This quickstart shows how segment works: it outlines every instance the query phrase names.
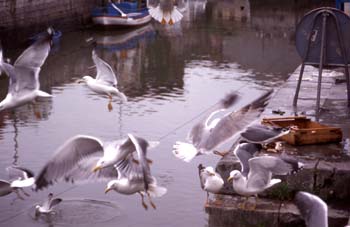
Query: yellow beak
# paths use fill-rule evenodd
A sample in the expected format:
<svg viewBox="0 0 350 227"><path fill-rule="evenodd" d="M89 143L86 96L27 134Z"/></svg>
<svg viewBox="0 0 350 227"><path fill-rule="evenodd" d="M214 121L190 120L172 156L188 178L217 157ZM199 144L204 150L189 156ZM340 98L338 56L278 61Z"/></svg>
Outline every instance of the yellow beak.
<svg viewBox="0 0 350 227"><path fill-rule="evenodd" d="M105 190L105 194L109 192L111 189L112 188L106 188Z"/></svg>
<svg viewBox="0 0 350 227"><path fill-rule="evenodd" d="M228 183L229 182L233 180L233 176L232 178L231 176L227 178Z"/></svg>
<svg viewBox="0 0 350 227"><path fill-rule="evenodd" d="M96 172L102 169L102 167L100 166L96 166L91 170L94 172Z"/></svg>

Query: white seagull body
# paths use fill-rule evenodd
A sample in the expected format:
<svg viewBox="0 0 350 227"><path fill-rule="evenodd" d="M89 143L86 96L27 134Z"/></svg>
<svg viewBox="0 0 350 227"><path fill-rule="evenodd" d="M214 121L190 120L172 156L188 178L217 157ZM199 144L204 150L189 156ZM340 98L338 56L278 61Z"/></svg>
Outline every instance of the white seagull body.
<svg viewBox="0 0 350 227"><path fill-rule="evenodd" d="M220 191L224 184L224 182L221 176L215 171L213 167L210 166L206 167L205 167L201 164L198 166L199 172L200 181L202 189L206 191L207 193L207 198L206 202L208 205L209 192L212 193L216 194Z"/></svg>
<svg viewBox="0 0 350 227"><path fill-rule="evenodd" d="M81 79L85 82L89 89L90 89L96 93L104 95L106 95L109 97L110 101L112 100L112 96L115 95L119 97L125 102L127 101L127 98L124 93L120 92L117 88L117 81L116 76L113 70L109 64L101 59L101 58L97 56L97 55L94 49L92 52L92 58L97 70L96 78L94 78L90 76L85 76ZM108 107L111 111L111 104L110 103Z"/></svg>
<svg viewBox="0 0 350 227"><path fill-rule="evenodd" d="M48 29L48 34L47 34L33 44L22 53L15 62L13 66L3 61L2 50L0 50L0 70L5 72L9 78L9 84L8 93L4 100L0 101L0 111L5 109L14 108L24 104L30 102L34 101L36 97L52 97L51 95L45 92L40 90L39 75L41 68L45 61L49 53L51 47L52 31L51 29Z"/></svg>
<svg viewBox="0 0 350 227"><path fill-rule="evenodd" d="M155 178L151 174L149 164L146 155L149 144L146 140L129 134L128 135L132 142L135 147L138 159L137 164L131 154L125 159L115 165L118 172L118 178L108 182L107 187L105 191L106 193L112 190L122 194L130 195L138 192L141 196L143 208L147 209L148 207L144 201L144 195L148 196L151 206L155 209L156 207L152 201L150 197L158 197L162 196L167 192L166 188L158 186Z"/></svg>

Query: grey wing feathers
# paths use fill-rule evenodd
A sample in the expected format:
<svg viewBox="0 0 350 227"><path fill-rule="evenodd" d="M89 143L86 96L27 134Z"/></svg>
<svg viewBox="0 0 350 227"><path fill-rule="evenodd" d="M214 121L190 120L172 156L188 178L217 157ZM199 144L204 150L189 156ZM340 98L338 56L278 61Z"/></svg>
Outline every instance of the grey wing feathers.
<svg viewBox="0 0 350 227"><path fill-rule="evenodd" d="M239 160L241 165L241 172L243 176L247 176L249 172L249 159L253 158L255 153L260 151L262 147L261 146L260 144L246 143L242 143L237 145L234 151L234 153Z"/></svg>
<svg viewBox="0 0 350 227"><path fill-rule="evenodd" d="M206 179L205 174L203 170L206 168L201 164L200 163L198 167L200 182L201 188L204 189L205 177Z"/></svg>
<svg viewBox="0 0 350 227"><path fill-rule="evenodd" d="M51 44L52 34L47 33L47 34L43 36L33 44L24 51L17 59L14 64L15 67L19 66L33 68L40 68L43 64L49 53L51 46Z"/></svg>
<svg viewBox="0 0 350 227"><path fill-rule="evenodd" d="M36 179L36 190L42 189L57 180L65 177L65 174L69 173L78 163L80 161L90 156L98 154L103 155L103 147L102 142L97 139L95 137L79 135L72 138L65 142L62 146L57 149L56 153L46 164L42 169L38 175Z"/></svg>
<svg viewBox="0 0 350 227"><path fill-rule="evenodd" d="M96 53L94 49L92 52L92 57L93 61L96 66L97 73L96 78L96 80L103 82L112 86L116 86L117 84L117 82L115 74L113 70L109 64L104 61L96 54Z"/></svg>
<svg viewBox="0 0 350 227"><path fill-rule="evenodd" d="M328 225L328 217L327 204L318 197L309 193L305 192L297 192L294 201L298 208L304 220L305 220L306 226L311 227L327 227Z"/></svg>
<svg viewBox="0 0 350 227"><path fill-rule="evenodd" d="M249 126L241 133L241 135L242 137L247 140L251 142L256 142L261 143L273 138L275 138L282 133L283 129L284 128L276 128L263 125L259 124L253 124Z"/></svg>
<svg viewBox="0 0 350 227"><path fill-rule="evenodd" d="M62 202L62 199L60 198L56 198L52 200L51 200L49 205L49 209L50 209Z"/></svg>

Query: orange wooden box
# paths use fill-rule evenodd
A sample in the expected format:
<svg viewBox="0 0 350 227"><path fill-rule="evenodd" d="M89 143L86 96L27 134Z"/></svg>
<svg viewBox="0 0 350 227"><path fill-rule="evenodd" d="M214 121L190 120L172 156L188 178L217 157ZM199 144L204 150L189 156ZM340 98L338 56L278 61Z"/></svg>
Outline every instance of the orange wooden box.
<svg viewBox="0 0 350 227"><path fill-rule="evenodd" d="M340 128L336 127L331 127L314 122L304 116L292 117L263 118L261 123L267 125L278 126L283 127L294 126L298 126L294 128L291 128L291 132L288 134L282 137L282 141L283 140L290 144L295 145L317 144L321 143L340 142L342 141L342 132Z"/></svg>

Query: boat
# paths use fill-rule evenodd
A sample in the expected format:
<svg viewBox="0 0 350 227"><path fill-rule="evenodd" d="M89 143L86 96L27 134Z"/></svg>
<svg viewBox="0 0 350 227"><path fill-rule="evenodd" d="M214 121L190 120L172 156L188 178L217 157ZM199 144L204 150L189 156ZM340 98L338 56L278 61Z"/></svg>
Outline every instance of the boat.
<svg viewBox="0 0 350 227"><path fill-rule="evenodd" d="M106 5L101 7L97 7L93 9L92 14L92 19L93 23L97 25L110 26L137 26L145 24L151 21L152 17L149 13L146 3L142 1L140 2L136 2L125 1L117 3L110 2Z"/></svg>

